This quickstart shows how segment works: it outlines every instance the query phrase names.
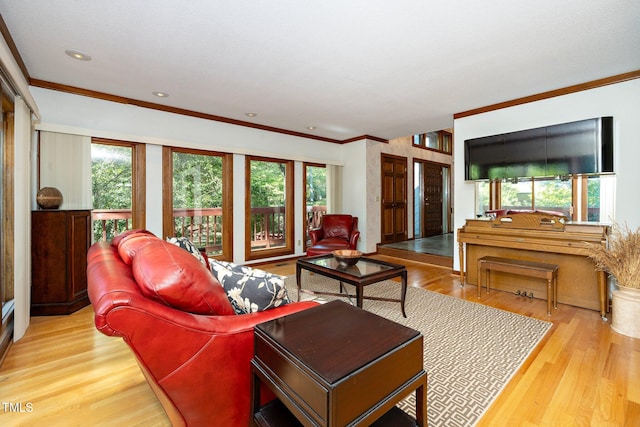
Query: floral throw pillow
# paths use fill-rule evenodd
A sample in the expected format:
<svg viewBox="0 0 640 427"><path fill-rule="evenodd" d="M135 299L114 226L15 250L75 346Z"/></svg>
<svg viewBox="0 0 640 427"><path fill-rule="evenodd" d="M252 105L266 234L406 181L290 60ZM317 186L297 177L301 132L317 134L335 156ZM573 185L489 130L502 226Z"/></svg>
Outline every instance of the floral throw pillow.
<svg viewBox="0 0 640 427"><path fill-rule="evenodd" d="M185 237L167 237L167 242L171 243L184 249L190 253L200 261L204 266L208 268L209 266L206 259L204 257L197 246L191 241Z"/></svg>
<svg viewBox="0 0 640 427"><path fill-rule="evenodd" d="M290 303L284 282L285 277L249 267L211 259L210 266L212 273L224 288L228 298L237 314L245 314L262 311Z"/></svg>

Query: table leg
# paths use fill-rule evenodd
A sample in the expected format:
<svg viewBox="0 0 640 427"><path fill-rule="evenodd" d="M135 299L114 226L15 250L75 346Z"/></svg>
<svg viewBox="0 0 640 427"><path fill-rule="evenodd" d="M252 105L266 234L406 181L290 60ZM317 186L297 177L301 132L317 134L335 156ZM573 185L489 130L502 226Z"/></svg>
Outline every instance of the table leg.
<svg viewBox="0 0 640 427"><path fill-rule="evenodd" d="M557 295L557 273L554 273L553 278L553 282L554 300L554 308L557 309L557 304L558 300Z"/></svg>
<svg viewBox="0 0 640 427"><path fill-rule="evenodd" d="M261 384L260 380L256 374L254 369L252 366L252 380L253 384L252 385L251 406L252 410L250 419L251 421L251 426L255 426L255 420L254 416L260 409L260 384Z"/></svg>
<svg viewBox="0 0 640 427"><path fill-rule="evenodd" d="M478 262L477 275L477 297L481 299L481 294L482 280L485 270L484 271L482 261Z"/></svg>
<svg viewBox="0 0 640 427"><path fill-rule="evenodd" d="M359 284L356 285L356 291L357 307L362 308L363 308L363 285L359 283Z"/></svg>
<svg viewBox="0 0 640 427"><path fill-rule="evenodd" d="M415 390L416 396L416 422L418 427L427 427L428 423L427 418L427 412L426 385L424 384L419 387ZM426 378L425 381L426 384Z"/></svg>
<svg viewBox="0 0 640 427"><path fill-rule="evenodd" d="M407 273L405 270L401 275L402 286L401 293L401 310L404 317L407 318L407 316L405 310L405 305L407 289Z"/></svg>
<svg viewBox="0 0 640 427"><path fill-rule="evenodd" d="M296 265L296 277L297 291L298 296L297 297L297 301L300 301L301 295L301 267L300 265Z"/></svg>

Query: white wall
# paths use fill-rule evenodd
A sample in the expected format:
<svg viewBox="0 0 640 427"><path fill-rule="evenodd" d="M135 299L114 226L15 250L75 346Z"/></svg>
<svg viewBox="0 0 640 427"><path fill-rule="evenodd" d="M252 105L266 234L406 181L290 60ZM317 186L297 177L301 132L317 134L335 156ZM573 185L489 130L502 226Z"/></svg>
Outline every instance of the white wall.
<svg viewBox="0 0 640 427"><path fill-rule="evenodd" d="M640 193L637 188L640 165L640 78L630 81L507 108L454 120L454 163L460 165L454 172L454 226L456 230L465 224L466 219L474 216L475 185L464 180L464 140L479 137L604 116L614 116L614 168L616 172L616 222L626 223L630 228L634 229L640 226ZM458 255L454 254L454 270L460 270Z"/></svg>
<svg viewBox="0 0 640 427"><path fill-rule="evenodd" d="M162 235L162 146L167 145L234 153L234 223L233 230L234 262L244 263L244 223L243 216L245 201L244 174L245 154L294 160L295 188L294 200L295 224L294 249L296 255L303 255L302 236L303 219L302 215L303 193L302 183L303 161L341 166L343 157L343 145L229 124L174 114L39 88L31 88L42 117L36 128L40 130L66 134L98 137L146 143L146 181L147 185L146 216L146 228L158 235ZM363 180L364 176L350 167L345 168L352 179ZM354 187L361 188L365 181Z"/></svg>
<svg viewBox="0 0 640 427"><path fill-rule="evenodd" d="M71 134L116 139L128 141L237 153L330 164L342 164L342 145L230 124L112 102L35 87L30 87L41 113L41 120L36 129Z"/></svg>

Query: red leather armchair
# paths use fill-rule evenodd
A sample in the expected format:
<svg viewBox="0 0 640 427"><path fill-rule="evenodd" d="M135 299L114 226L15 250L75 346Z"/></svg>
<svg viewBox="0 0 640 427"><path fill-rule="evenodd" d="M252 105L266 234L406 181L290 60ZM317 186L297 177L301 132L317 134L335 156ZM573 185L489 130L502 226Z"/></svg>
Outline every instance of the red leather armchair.
<svg viewBox="0 0 640 427"><path fill-rule="evenodd" d="M236 315L224 291L208 269L187 251L163 241L147 232L114 239L113 243L100 242L93 245L88 252L88 291L95 313L96 328L106 335L121 337L134 353L142 371L174 426L250 426L252 375L250 365L254 352L254 325L314 306L312 302L291 303L277 308L245 315ZM273 395L264 388L260 399L263 404L272 399ZM149 293L147 280L155 280L155 293Z"/></svg>
<svg viewBox="0 0 640 427"><path fill-rule="evenodd" d="M341 249L356 249L360 233L357 229L358 222L358 218L347 214L326 214L322 217L320 227L309 231L311 239L311 246L307 248L307 255L311 256L325 254Z"/></svg>

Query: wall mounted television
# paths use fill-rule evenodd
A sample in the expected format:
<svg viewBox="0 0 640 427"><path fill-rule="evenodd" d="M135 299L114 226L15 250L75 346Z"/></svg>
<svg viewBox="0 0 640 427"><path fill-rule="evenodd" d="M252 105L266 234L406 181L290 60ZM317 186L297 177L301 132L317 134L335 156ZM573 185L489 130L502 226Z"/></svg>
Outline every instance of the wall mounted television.
<svg viewBox="0 0 640 427"><path fill-rule="evenodd" d="M547 177L580 174L588 175L614 172L613 157L613 117L600 117L584 120L520 131L465 140L465 180L495 180L530 177Z"/></svg>

